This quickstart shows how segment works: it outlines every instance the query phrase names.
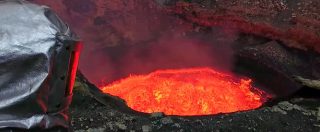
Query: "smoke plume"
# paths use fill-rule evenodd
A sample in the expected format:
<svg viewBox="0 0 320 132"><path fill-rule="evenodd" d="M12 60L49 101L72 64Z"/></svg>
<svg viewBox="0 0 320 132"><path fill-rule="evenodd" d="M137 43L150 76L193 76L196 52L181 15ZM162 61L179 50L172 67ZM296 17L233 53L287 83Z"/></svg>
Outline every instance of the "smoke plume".
<svg viewBox="0 0 320 132"><path fill-rule="evenodd" d="M233 62L231 45L237 37L236 31L230 29L215 27L201 27L172 15L168 14L164 11L165 6L150 0L68 0L56 0L54 3L49 0L32 0L39 3L45 3L55 10L63 19L69 23L71 27L84 41L84 47L80 62L80 69L89 80L98 86L134 74L145 74L158 69L169 69L199 67L211 67L229 73Z"/></svg>

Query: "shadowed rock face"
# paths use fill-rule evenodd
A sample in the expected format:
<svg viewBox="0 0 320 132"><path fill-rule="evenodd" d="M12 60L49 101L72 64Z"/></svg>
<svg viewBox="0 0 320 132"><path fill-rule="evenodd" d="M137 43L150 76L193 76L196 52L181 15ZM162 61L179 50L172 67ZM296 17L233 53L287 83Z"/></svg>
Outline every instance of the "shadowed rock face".
<svg viewBox="0 0 320 132"><path fill-rule="evenodd" d="M223 21L230 22L239 28L250 29L246 31L258 34L263 36L272 37L276 39L280 39L287 42L286 44L297 48L314 48L319 51L320 49L319 40L320 28L320 2L317 0L240 0L220 1L202 0L192 0L192 3L179 3L179 0L156 0L155 4L163 5L160 7L168 7L173 8L173 12L184 16L192 22L199 23L205 25L202 20L206 21L207 26L211 25L215 22ZM47 5L54 9L61 16L80 34L87 43L91 45L99 41L93 41L99 39L100 42L110 42L103 45L114 45L121 44L121 42L114 40L115 37L120 39L125 37L126 35L125 31L121 30L112 23L115 17L123 19L127 16L118 16L120 15L134 13L129 11L138 10L142 8L151 9L150 6L153 1L124 0L110 0L106 1L100 0L57 0L53 2L49 0L29 0L37 3ZM90 34L98 32L101 35L92 35ZM105 22L109 24L102 26L101 23ZM240 24L238 22L249 23L249 25L245 24ZM109 30L100 31L104 28L108 28ZM214 18L219 16L220 21ZM253 29L247 26L253 26L256 25ZM110 34L114 34L112 38ZM154 8L153 10L158 10Z"/></svg>
<svg viewBox="0 0 320 132"><path fill-rule="evenodd" d="M320 76L319 71L320 71L319 67L314 65L316 58L320 57L320 56L311 52L305 52L298 50L286 47L282 45L275 41L272 41L258 45L245 46L241 48L238 48L237 57L238 72L240 72L248 76L256 79L275 94L279 96L287 96L299 90L303 86L296 79L298 76L306 78L313 78L313 80L317 80Z"/></svg>

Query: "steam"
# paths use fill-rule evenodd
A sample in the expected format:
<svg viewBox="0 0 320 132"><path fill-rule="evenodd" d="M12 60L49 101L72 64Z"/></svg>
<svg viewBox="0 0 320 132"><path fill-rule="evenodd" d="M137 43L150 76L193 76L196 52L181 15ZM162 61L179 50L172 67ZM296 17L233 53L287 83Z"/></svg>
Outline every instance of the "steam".
<svg viewBox="0 0 320 132"><path fill-rule="evenodd" d="M205 36L199 33L199 34L183 36L174 36L180 32L169 33L159 36L156 40L145 43L134 45L124 45L102 49L97 49L94 54L89 55L92 59L81 62L88 66L87 68L81 67L86 76L93 82L98 85L103 85L130 75L133 74L146 74L159 69L172 69L196 67L212 67L221 71L228 72L232 69L233 56L231 48L232 43L235 37L226 35L222 29L217 29L217 34L210 33ZM216 39L219 35L221 35L220 39Z"/></svg>
<svg viewBox="0 0 320 132"><path fill-rule="evenodd" d="M36 2L48 4L52 8L59 14L84 41L84 47L80 62L80 69L89 80L98 86L134 74L145 74L153 71L157 69L171 69L197 67L211 67L228 73L232 67L233 58L231 46L237 37L237 32L230 29L215 27L209 28L199 27L193 23L189 23L179 17L167 14L163 10L164 6L149 0L82 0L79 2L76 0L57 0L54 2L49 2L52 0L32 0ZM79 3L77 4L69 4L71 3Z"/></svg>

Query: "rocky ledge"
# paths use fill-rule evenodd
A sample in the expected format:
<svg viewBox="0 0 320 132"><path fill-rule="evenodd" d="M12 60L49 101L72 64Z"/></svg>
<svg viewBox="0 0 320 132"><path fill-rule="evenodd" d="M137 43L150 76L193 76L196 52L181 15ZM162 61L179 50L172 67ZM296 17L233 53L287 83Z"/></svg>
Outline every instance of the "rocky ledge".
<svg viewBox="0 0 320 132"><path fill-rule="evenodd" d="M245 131L304 131L309 132L320 131L320 109L319 98L292 97L291 99L286 99L268 104L260 108L255 110L225 114L202 116L193 116L189 117L175 116L167 116L162 113L144 114L139 114L124 112L119 107L115 107L110 101L110 105L101 104L99 102L87 95L79 92L75 92L74 99L70 109L72 120L72 128L77 132L92 131L90 132L119 131L128 131L132 132L139 131L147 132L152 131L178 131L182 132L187 131L230 131L234 130Z"/></svg>

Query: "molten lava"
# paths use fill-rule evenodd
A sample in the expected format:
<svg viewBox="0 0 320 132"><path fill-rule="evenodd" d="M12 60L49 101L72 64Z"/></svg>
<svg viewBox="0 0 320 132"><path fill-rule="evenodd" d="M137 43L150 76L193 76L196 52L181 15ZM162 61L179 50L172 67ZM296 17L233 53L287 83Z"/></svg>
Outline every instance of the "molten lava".
<svg viewBox="0 0 320 132"><path fill-rule="evenodd" d="M125 100L128 106L137 111L148 113L159 112L163 112L168 115L204 115L222 113L226 113L254 109L260 107L264 101L264 92L257 89L251 86L251 79L246 79L238 78L222 73L221 73L209 68L192 68L190 69L168 70L159 70L147 75L133 75L121 80L115 82L106 86L102 86L102 91L121 98Z"/></svg>

